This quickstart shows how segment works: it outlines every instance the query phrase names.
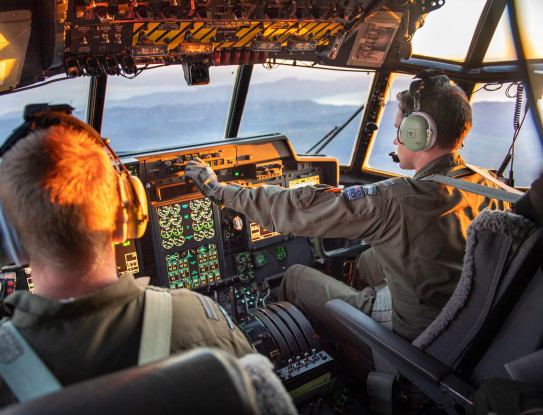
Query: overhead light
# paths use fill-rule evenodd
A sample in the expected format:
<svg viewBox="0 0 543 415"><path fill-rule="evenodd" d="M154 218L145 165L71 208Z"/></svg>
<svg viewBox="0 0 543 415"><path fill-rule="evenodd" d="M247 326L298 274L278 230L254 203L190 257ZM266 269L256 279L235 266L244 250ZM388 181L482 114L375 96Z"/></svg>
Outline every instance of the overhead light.
<svg viewBox="0 0 543 415"><path fill-rule="evenodd" d="M256 39L252 41L251 48L252 51L265 52L277 52L282 50L282 46L281 42L277 41L273 41L269 39L263 38L259 38L261 39Z"/></svg>
<svg viewBox="0 0 543 415"><path fill-rule="evenodd" d="M214 48L212 43L190 42L183 42L178 45L178 49L180 53L185 54L204 54L213 53Z"/></svg>
<svg viewBox="0 0 543 415"><path fill-rule="evenodd" d="M153 43L149 44L136 45L132 46L132 50L131 55L135 57L144 56L164 56L168 54L168 46L165 44L156 44Z"/></svg>
<svg viewBox="0 0 543 415"><path fill-rule="evenodd" d="M297 52L306 51L315 51L317 43L313 40L306 40L302 38L298 38L292 37L288 40L287 45L287 49L290 51L299 51Z"/></svg>

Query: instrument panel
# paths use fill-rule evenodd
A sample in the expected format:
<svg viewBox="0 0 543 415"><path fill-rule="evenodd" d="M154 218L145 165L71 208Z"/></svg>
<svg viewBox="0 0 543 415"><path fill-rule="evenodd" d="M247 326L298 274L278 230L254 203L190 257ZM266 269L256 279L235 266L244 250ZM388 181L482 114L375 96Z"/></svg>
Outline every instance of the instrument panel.
<svg viewBox="0 0 543 415"><path fill-rule="evenodd" d="M136 242L136 251L141 252L141 260L136 262L141 275L149 275L153 284L174 290L184 288L199 291L215 297L230 313L242 315L251 307L264 304L269 287L277 284L288 267L294 264L314 265L317 259L315 249L308 239L269 231L240 213L214 204L197 190L192 182L187 184L184 179L184 170L187 163L198 156L214 169L220 181L247 186L273 185L288 188L320 183L337 184L338 164L335 159L320 157L306 158L297 156L285 136L276 134L252 139L236 139L226 140L199 147L188 147L160 152L133 154L123 160L131 172L140 177L147 190L150 219L148 229L143 238Z"/></svg>

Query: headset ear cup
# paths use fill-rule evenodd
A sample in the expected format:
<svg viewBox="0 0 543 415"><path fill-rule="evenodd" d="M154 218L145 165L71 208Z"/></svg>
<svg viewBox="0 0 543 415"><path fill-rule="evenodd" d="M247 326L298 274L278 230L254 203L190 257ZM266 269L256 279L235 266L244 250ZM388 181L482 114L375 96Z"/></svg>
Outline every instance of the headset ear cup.
<svg viewBox="0 0 543 415"><path fill-rule="evenodd" d="M9 222L5 216L1 203L0 204L0 229L2 241L2 245L6 254L16 266L28 265L29 261L28 256L23 247L13 225Z"/></svg>
<svg viewBox="0 0 543 415"><path fill-rule="evenodd" d="M144 187L141 181L136 177L123 172L119 177L119 189L122 207L122 216L121 227L118 231L118 237L123 241L130 239L140 238L145 232L148 220L148 209L147 200Z"/></svg>
<svg viewBox="0 0 543 415"><path fill-rule="evenodd" d="M432 148L435 143L437 136L437 130L433 118L428 114L421 112L413 112L401 121L399 129L399 135L402 142L407 149L414 152L424 151Z"/></svg>
<svg viewBox="0 0 543 415"><path fill-rule="evenodd" d="M136 176L130 175L129 178L132 184L132 188L135 192L132 212L133 224L129 229L133 229L133 232L130 232L130 238L141 238L145 233L148 221L148 208L147 199L144 186L140 179Z"/></svg>

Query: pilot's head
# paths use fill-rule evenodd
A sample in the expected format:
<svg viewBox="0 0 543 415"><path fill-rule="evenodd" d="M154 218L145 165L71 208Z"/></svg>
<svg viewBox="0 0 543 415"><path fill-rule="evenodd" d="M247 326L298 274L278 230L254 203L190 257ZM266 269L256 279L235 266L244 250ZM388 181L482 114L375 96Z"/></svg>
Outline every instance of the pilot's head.
<svg viewBox="0 0 543 415"><path fill-rule="evenodd" d="M401 92L396 96L399 102L398 111L401 120L413 112L419 111L430 116L435 124L436 130L435 145L441 149L455 150L459 148L472 125L472 113L471 106L463 90L443 75L439 75L415 81L411 84L410 89ZM420 109L416 109L415 96L420 86Z"/></svg>
<svg viewBox="0 0 543 415"><path fill-rule="evenodd" d="M20 239L23 247L32 263L54 266L92 266L92 262L98 261L111 243L116 227L116 220L120 199L118 191L118 180L107 153L83 130L67 125L61 124L31 132L24 138L18 141L4 156L0 166L0 198L6 218L12 224Z"/></svg>

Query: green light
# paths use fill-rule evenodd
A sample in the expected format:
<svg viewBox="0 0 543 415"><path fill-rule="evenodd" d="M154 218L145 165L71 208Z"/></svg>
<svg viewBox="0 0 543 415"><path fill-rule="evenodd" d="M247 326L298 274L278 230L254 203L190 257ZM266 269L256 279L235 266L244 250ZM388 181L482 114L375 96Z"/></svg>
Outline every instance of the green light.
<svg viewBox="0 0 543 415"><path fill-rule="evenodd" d="M131 244L131 240L130 242L129 240L125 242L121 245L124 246L130 246Z"/></svg>
<svg viewBox="0 0 543 415"><path fill-rule="evenodd" d="M239 176L239 172L235 172L234 175L235 176L237 176L235 177Z"/></svg>

